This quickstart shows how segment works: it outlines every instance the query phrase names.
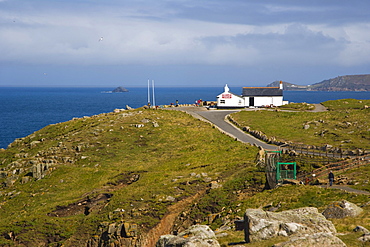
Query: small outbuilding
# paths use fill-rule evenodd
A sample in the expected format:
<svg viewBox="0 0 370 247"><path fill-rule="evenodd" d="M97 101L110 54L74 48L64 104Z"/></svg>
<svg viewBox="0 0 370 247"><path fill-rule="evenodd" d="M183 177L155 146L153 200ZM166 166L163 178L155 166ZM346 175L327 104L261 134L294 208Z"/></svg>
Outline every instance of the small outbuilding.
<svg viewBox="0 0 370 247"><path fill-rule="evenodd" d="M233 108L256 107L265 107L280 106L284 104L283 97L283 85L281 81L279 87L243 87L242 91L242 95L238 95L230 92L228 85L226 84L224 88L224 92L217 96L217 108Z"/></svg>

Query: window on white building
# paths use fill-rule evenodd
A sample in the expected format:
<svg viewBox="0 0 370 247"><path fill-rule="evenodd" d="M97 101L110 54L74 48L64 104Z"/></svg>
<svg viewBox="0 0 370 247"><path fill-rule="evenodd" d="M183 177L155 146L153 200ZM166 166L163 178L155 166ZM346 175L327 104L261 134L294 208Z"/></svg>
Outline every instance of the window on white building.
<svg viewBox="0 0 370 247"><path fill-rule="evenodd" d="M225 104L225 100L220 100L220 104Z"/></svg>

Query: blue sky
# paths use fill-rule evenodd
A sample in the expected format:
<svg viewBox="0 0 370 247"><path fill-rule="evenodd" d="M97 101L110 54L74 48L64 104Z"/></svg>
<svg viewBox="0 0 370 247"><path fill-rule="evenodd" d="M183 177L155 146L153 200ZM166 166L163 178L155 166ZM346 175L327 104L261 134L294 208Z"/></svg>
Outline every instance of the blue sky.
<svg viewBox="0 0 370 247"><path fill-rule="evenodd" d="M257 0L124 0L0 0L0 86L74 86L109 87L124 86L128 87L145 86L148 79L155 80L157 86L218 86L223 87L226 83L231 86L264 86L276 80L281 80L302 85L312 84L341 75L360 74L370 74L370 1L358 0Z"/></svg>

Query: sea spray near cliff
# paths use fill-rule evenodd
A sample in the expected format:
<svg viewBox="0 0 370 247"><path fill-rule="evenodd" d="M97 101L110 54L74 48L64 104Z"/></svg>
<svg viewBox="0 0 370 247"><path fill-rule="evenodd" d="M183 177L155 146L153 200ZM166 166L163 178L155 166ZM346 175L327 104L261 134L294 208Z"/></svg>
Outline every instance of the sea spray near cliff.
<svg viewBox="0 0 370 247"><path fill-rule="evenodd" d="M148 103L147 88L134 88L126 87L130 91L126 93L100 93L103 91L108 91L112 88L26 88L0 87L0 148L6 148L14 139L24 137L50 124L67 121L75 117L89 116L112 111L117 108L124 108L128 105L134 108L140 107ZM173 103L177 100L181 103L194 103L196 99L209 100L216 100L216 96L222 93L223 86L219 87L195 88L163 88L159 87L155 89L156 104L161 105ZM366 99L370 99L370 92L306 92L284 91L284 99L289 101L296 102L318 103L330 100L345 98ZM230 91L236 94L241 94L242 87L231 87Z"/></svg>

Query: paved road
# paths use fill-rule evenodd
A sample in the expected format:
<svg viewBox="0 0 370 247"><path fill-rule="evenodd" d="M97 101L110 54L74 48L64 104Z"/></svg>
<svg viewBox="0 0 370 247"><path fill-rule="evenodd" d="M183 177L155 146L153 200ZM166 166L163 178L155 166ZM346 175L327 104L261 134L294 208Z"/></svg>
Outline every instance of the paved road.
<svg viewBox="0 0 370 247"><path fill-rule="evenodd" d="M175 108L168 108L174 110L182 110L187 112L195 117L202 118L207 120L229 135L244 143L251 143L249 144L260 146L268 150L276 150L280 148L278 146L270 145L244 132L233 125L226 121L225 122L225 117L229 114L239 111L237 110L207 110L202 107L177 107Z"/></svg>
<svg viewBox="0 0 370 247"><path fill-rule="evenodd" d="M244 132L233 125L227 121L225 121L225 117L229 114L240 111L238 110L208 110L203 107L175 107L171 108L166 108L172 110L180 110L185 111L197 118L202 118L207 120L229 135L244 143L251 143L249 144L260 146L268 150L277 150L280 148L277 146L268 144ZM319 112L328 110L322 105L320 104L315 104L315 109L311 112Z"/></svg>
<svg viewBox="0 0 370 247"><path fill-rule="evenodd" d="M237 110L207 110L202 107L177 107L175 108L166 108L172 110L181 110L186 112L192 115L197 118L204 119L212 123L216 126L222 131L244 143L248 143L260 146L267 150L278 150L279 148L278 146L270 145L261 141L239 129L227 121L225 121L225 117L229 114L239 111ZM337 185L332 186L328 188L345 190L346 191L359 194L365 194L370 195L370 192L358 190L345 186ZM324 107L319 108L315 111L327 111ZM326 185L322 185L323 188L327 187Z"/></svg>

